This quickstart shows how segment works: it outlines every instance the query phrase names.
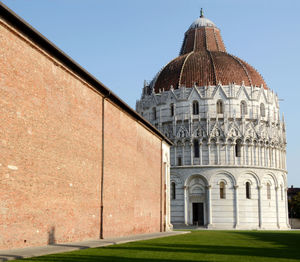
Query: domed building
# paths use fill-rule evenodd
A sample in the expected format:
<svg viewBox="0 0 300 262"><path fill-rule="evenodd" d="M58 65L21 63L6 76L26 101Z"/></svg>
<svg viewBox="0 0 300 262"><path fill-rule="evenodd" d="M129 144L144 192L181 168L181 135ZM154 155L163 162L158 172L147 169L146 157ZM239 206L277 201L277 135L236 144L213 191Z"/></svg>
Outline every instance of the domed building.
<svg viewBox="0 0 300 262"><path fill-rule="evenodd" d="M288 229L287 200L286 141L284 120L280 118L278 97L267 85L261 75L250 65L238 57L227 53L219 30L213 22L203 16L202 10L201 17L192 23L185 34L179 56L163 67L150 83L145 82L141 99L137 101L136 110L175 143L171 149L171 221L173 225L180 224L204 226L210 228L265 229Z"/></svg>

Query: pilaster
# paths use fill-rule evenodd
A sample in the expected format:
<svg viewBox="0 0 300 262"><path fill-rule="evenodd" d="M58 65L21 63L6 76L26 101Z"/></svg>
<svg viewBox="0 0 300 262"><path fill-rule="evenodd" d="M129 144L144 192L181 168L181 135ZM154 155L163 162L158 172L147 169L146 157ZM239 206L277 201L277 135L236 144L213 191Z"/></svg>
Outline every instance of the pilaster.
<svg viewBox="0 0 300 262"><path fill-rule="evenodd" d="M208 221L207 228L211 228L213 227L212 218L212 211L211 190L211 185L207 185L209 186L206 186L207 190L207 201L208 217L207 215Z"/></svg>
<svg viewBox="0 0 300 262"><path fill-rule="evenodd" d="M263 224L262 211L262 198L261 194L262 186L260 185L258 185L258 203L259 219L259 228L263 228Z"/></svg>
<svg viewBox="0 0 300 262"><path fill-rule="evenodd" d="M238 185L234 185L235 197L235 228L237 229L239 226L239 203L238 198L239 200L238 193L238 187L239 187Z"/></svg>

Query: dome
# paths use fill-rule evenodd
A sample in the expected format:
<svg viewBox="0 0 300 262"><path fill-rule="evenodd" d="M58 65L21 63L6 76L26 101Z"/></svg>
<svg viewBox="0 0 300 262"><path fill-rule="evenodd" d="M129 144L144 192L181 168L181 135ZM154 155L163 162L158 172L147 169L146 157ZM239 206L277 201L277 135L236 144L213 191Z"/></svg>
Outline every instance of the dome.
<svg viewBox="0 0 300 262"><path fill-rule="evenodd" d="M194 21L189 28L190 29L201 27L216 27L214 23L210 20L206 18L202 17L200 17Z"/></svg>
<svg viewBox="0 0 300 262"><path fill-rule="evenodd" d="M204 51L191 52L178 57L173 60L165 66L155 79L154 88L156 93L158 93L160 89L169 90L173 86L174 90L180 86L191 87L195 85L199 86L216 85L220 83L226 85L233 83L239 84L243 84L247 86L258 86L262 85L267 88L263 79L260 75L254 68L244 61L236 57L225 52L202 50Z"/></svg>
<svg viewBox="0 0 300 262"><path fill-rule="evenodd" d="M151 86L157 94L161 90L169 90L171 86L175 89L181 86L191 88L196 84L197 86L218 85L220 82L222 85L235 84L250 86L262 86L267 90L267 86L261 75L250 65L241 59L226 52L226 49L221 36L220 31L213 22L203 16L201 11L201 16L191 25L185 34L183 43L180 51L180 55L167 64L156 76L151 83Z"/></svg>

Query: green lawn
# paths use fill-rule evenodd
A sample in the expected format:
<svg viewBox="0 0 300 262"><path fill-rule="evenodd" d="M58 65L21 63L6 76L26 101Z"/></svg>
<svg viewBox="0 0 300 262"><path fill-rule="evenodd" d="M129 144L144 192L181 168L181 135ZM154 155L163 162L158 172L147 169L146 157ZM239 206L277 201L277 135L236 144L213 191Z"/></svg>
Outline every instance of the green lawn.
<svg viewBox="0 0 300 262"><path fill-rule="evenodd" d="M287 231L283 232L273 231L194 231L190 234L181 235L151 240L142 241L99 248L87 249L78 251L45 256L28 259L26 261L60 261L64 262L79 261L97 261L104 262L108 261L129 262L143 262L147 261L151 262L182 261L228 261L232 262L236 261L241 262L252 261L300 261L300 231Z"/></svg>

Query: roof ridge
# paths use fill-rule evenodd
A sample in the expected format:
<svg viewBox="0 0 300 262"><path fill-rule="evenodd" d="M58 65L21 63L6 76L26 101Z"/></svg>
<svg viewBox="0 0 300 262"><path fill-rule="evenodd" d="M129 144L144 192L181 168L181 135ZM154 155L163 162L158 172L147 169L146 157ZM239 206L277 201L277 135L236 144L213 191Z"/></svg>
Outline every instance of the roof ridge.
<svg viewBox="0 0 300 262"><path fill-rule="evenodd" d="M215 64L212 56L211 51L207 50L207 51L209 54L213 69L214 78L215 80L215 85L219 84L217 82L217 78Z"/></svg>
<svg viewBox="0 0 300 262"><path fill-rule="evenodd" d="M196 53L193 51L189 53L185 59L180 70L179 80L178 85L180 86L181 85L181 81L183 70L188 58L192 55L190 54Z"/></svg>
<svg viewBox="0 0 300 262"><path fill-rule="evenodd" d="M213 29L213 32L216 43L218 51L220 51L220 49L218 41L216 36L215 29Z"/></svg>

